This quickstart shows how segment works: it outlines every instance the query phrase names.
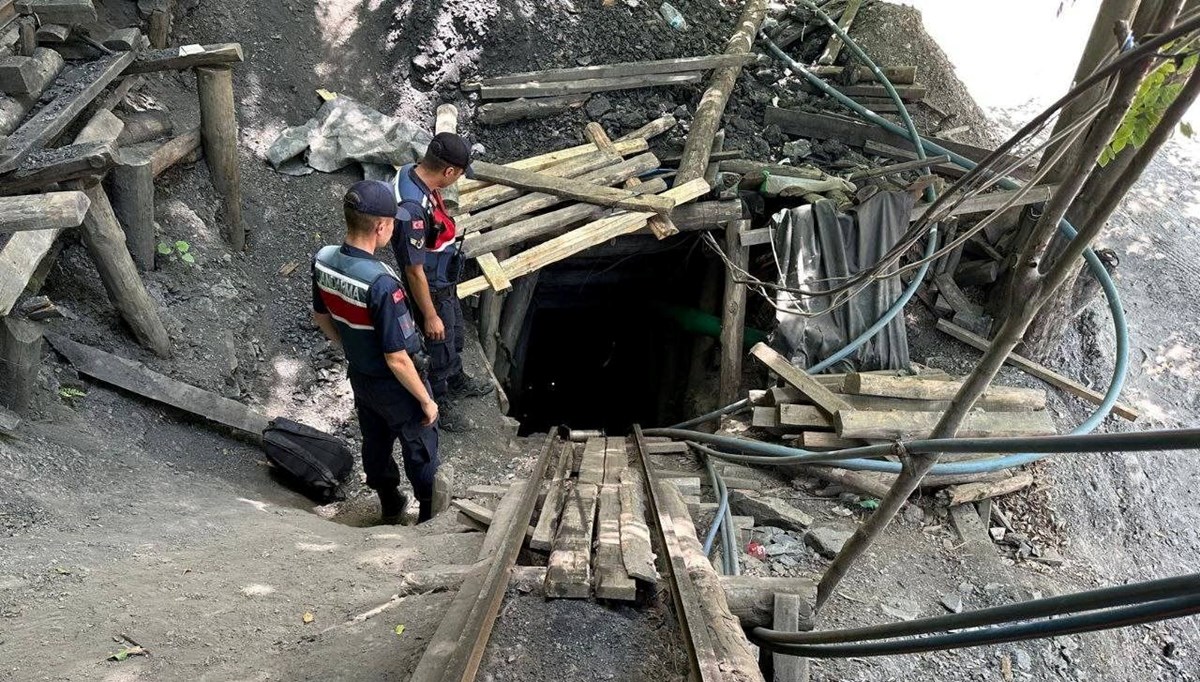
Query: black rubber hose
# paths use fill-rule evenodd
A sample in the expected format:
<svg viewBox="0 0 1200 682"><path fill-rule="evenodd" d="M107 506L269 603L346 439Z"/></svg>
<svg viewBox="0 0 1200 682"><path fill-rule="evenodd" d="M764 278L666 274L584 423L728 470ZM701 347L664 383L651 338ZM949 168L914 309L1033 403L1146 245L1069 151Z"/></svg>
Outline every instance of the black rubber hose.
<svg viewBox="0 0 1200 682"><path fill-rule="evenodd" d="M969 630L960 632L882 642L875 641L846 644L827 644L805 645L780 644L759 638L752 633L752 639L763 648L774 652L812 658L838 658L909 654L974 646L991 645L1024 640L1053 637L1135 625L1200 614L1200 593L1108 610L1035 622Z"/></svg>
<svg viewBox="0 0 1200 682"><path fill-rule="evenodd" d="M757 627L753 633L763 641L785 644L819 644L852 642L883 639L911 635L922 635L949 630L995 625L1001 623L1109 608L1176 597L1183 593L1200 594L1200 573L1105 588L960 613L902 622L856 628L814 632L783 632Z"/></svg>

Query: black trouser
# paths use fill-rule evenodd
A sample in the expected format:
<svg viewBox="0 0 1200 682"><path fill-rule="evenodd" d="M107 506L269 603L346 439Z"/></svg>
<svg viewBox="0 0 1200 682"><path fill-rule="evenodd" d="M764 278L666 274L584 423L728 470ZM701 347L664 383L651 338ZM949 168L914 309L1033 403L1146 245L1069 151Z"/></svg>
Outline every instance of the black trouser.
<svg viewBox="0 0 1200 682"><path fill-rule="evenodd" d="M436 425L422 426L424 415L419 403L394 377L375 377L351 373L350 378L363 439L362 450L363 465L368 487L377 490L398 487L400 480L399 471L393 455L393 447L396 440L400 440L405 473L418 500L429 502L433 497L434 479L439 465L438 452L439 435Z"/></svg>
<svg viewBox="0 0 1200 682"><path fill-rule="evenodd" d="M435 309L445 328L445 338L441 341L426 341L430 356L430 379L435 400L440 403L446 399L449 389L449 380L463 372L461 356L464 347L465 327L460 301L457 295L457 287L453 285L439 289L431 289L431 295Z"/></svg>

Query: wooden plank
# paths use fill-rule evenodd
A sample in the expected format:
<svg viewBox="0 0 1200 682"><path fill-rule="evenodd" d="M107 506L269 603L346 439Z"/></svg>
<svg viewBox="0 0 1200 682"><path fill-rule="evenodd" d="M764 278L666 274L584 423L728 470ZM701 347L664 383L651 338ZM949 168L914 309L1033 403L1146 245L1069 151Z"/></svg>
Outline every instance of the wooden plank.
<svg viewBox="0 0 1200 682"><path fill-rule="evenodd" d="M617 138L615 142L620 142L632 139L639 138L648 140L661 134L674 127L678 122L672 114L666 114L656 119L655 119L627 134Z"/></svg>
<svg viewBox="0 0 1200 682"><path fill-rule="evenodd" d="M571 158L543 169L538 172L551 176L562 178L577 178L623 162L621 156L645 151L649 145L643 140L632 140L621 144L614 153L599 151ZM500 184L494 184L460 195L459 206L452 212L457 215L476 211L521 197L525 190Z"/></svg>
<svg viewBox="0 0 1200 682"><path fill-rule="evenodd" d="M587 598L592 595L591 562L592 539L599 489L599 485L579 480L567 494L554 546L549 558L545 587L547 598Z"/></svg>
<svg viewBox="0 0 1200 682"><path fill-rule="evenodd" d="M562 260L588 248L625 234L630 234L644 227L653 213L632 212L620 214L591 223L565 234L537 245L503 261L502 266L510 279L524 276L550 264ZM669 198L677 204L683 204L709 192L709 187L701 178L666 191L661 196ZM480 276L459 285L458 294L462 298L478 293L486 286L486 281Z"/></svg>
<svg viewBox="0 0 1200 682"><path fill-rule="evenodd" d="M491 253L487 253L480 256L476 259L482 271L484 277L493 290L497 292L506 292L512 288L512 283L505 274L498 261L495 255Z"/></svg>
<svg viewBox="0 0 1200 682"><path fill-rule="evenodd" d="M752 348L751 353L787 382L809 397L822 409L831 414L841 411L847 411L851 410L850 406L814 379L807 373L793 366L781 355L765 343L760 342Z"/></svg>
<svg viewBox="0 0 1200 682"><path fill-rule="evenodd" d="M959 203L948 211L944 210L939 211L939 215L947 217L975 213L991 212L1002 209L1007 206L1020 206L1048 201L1058 185L1039 185L1028 189L995 191L970 197ZM914 222L925 216L933 204L921 203L913 207L910 218ZM1023 196L1018 196L1021 192L1025 192Z"/></svg>
<svg viewBox="0 0 1200 682"><path fill-rule="evenodd" d="M539 119L556 115L582 106L590 98L588 93L555 97L546 97L524 98L499 102L491 102L480 107L476 110L475 120L484 125L498 125L514 121Z"/></svg>
<svg viewBox="0 0 1200 682"><path fill-rule="evenodd" d="M551 550L568 486L569 471L571 464L573 449L567 445L560 449L558 457L545 501L542 505L537 524L529 544L531 548L541 551L547 551Z"/></svg>
<svg viewBox="0 0 1200 682"><path fill-rule="evenodd" d="M917 167L922 167L916 153L910 149L904 149L887 144L879 143L868 139L863 145L863 151L864 155L885 157L908 163L918 163ZM935 165L930 169L935 173L954 179L961 178L966 174L968 170L950 162Z"/></svg>
<svg viewBox="0 0 1200 682"><path fill-rule="evenodd" d="M840 35L835 32L831 36L824 50L818 58L817 63L821 65L832 65L836 60L844 44ZM842 31L848 33L851 25L856 16L861 5L861 0L848 0L846 7L842 12L837 24Z"/></svg>
<svg viewBox="0 0 1200 682"><path fill-rule="evenodd" d="M600 485L605 482L606 446L606 438L600 437L598 438L590 438L585 442L578 475L579 483Z"/></svg>
<svg viewBox="0 0 1200 682"><path fill-rule="evenodd" d="M626 570L622 556L621 537L621 497L619 478L616 483L607 483L600 486L595 559L595 593L598 598L631 601L637 598L637 585ZM620 458L624 459L624 450L622 449Z"/></svg>
<svg viewBox="0 0 1200 682"><path fill-rule="evenodd" d="M520 551L525 530L529 523L536 500L537 485L528 485L511 517L506 519L498 518L489 531L503 534L504 538L496 555L490 563L481 562L466 578L410 678L410 682L461 681L474 679L485 651L487 642L510 578L512 568ZM549 433L545 446L530 475L530 481L540 481L544 476L556 439Z"/></svg>
<svg viewBox="0 0 1200 682"><path fill-rule="evenodd" d="M801 433L797 441L798 446L805 449L820 451L825 450L835 450L863 446L868 444L865 440L842 438L832 433L808 431Z"/></svg>
<svg viewBox="0 0 1200 682"><path fill-rule="evenodd" d="M868 169L851 173L848 179L854 181L889 175L931 167L935 170L939 166L949 162L949 155L940 155L921 159L906 161L877 168Z"/></svg>
<svg viewBox="0 0 1200 682"><path fill-rule="evenodd" d="M491 527L494 517L500 510L496 512L482 505L463 499L455 499L450 503L461 513L485 527ZM516 491L521 492L526 484L525 482L519 482L508 490L502 500L506 499ZM494 547L486 547L487 555L480 556L480 560L485 560L495 551ZM528 526L526 535L527 539L532 538L534 531L533 526Z"/></svg>
<svg viewBox="0 0 1200 682"><path fill-rule="evenodd" d="M674 202L659 195L638 196L628 191L576 182L544 173L526 171L478 161L471 164L476 178L506 185L527 191L545 193L573 200L632 211L649 211L659 213L667 213L674 208Z"/></svg>
<svg viewBox="0 0 1200 682"><path fill-rule="evenodd" d="M1077 397L1099 405L1104 399L1104 395L1031 360L1011 352L1004 362L1020 369ZM937 329L981 351L987 351L991 345L989 341L946 320L938 320ZM1122 403L1116 403L1113 408L1112 412L1130 421L1135 421L1141 416L1137 410Z"/></svg>
<svg viewBox="0 0 1200 682"><path fill-rule="evenodd" d="M675 441L666 442L648 443L646 454L653 455L678 454L686 454L688 451L687 443Z"/></svg>
<svg viewBox="0 0 1200 682"><path fill-rule="evenodd" d="M852 373L846 377L843 388L846 393L912 399L949 401L954 399L962 385L962 381L928 381L910 377L893 377ZM1045 410L1046 396L1044 390L993 385L982 396L993 408L1006 407L1016 410Z"/></svg>
<svg viewBox="0 0 1200 682"><path fill-rule="evenodd" d="M882 85L875 83L872 76L872 81L864 84L846 85L834 82L833 86L843 94L856 100L860 98L876 99L891 98ZM927 95L928 89L923 85L892 83L896 91L903 102L915 102L921 100ZM805 82L804 90L809 91L817 91L814 86L809 85Z"/></svg>
<svg viewBox="0 0 1200 682"><path fill-rule="evenodd" d="M596 145L598 149L605 153L613 154L617 153L616 148L613 142L599 123L594 121L588 123L585 127L584 136L591 142Z"/></svg>
<svg viewBox="0 0 1200 682"><path fill-rule="evenodd" d="M874 412L847 410L836 413L837 434L844 438L894 439L928 438L943 414L938 412ZM1057 432L1052 419L1046 410L1035 412L973 413L968 415L955 436L960 438L1052 435Z"/></svg>
<svg viewBox="0 0 1200 682"><path fill-rule="evenodd" d="M800 628L802 605L800 596L796 594L773 593L773 629L778 632L799 632ZM809 678L807 660L792 655L772 653L773 682L806 682Z"/></svg>
<svg viewBox="0 0 1200 682"><path fill-rule="evenodd" d="M854 75L854 81L872 81L875 77L870 68L865 66L849 67L820 65L808 68L810 72L821 77L836 79L840 82L845 70L849 68L856 68L857 72ZM913 66L889 66L885 67L879 67L886 77L895 85L910 85L915 83L917 68Z"/></svg>
<svg viewBox="0 0 1200 682"><path fill-rule="evenodd" d="M465 497L501 498L507 493L510 487L508 484L498 485L492 485L486 484L484 485L478 485L470 486L465 492Z"/></svg>
<svg viewBox="0 0 1200 682"><path fill-rule="evenodd" d="M751 426L762 428L778 428L781 426L780 421L780 408L776 406L765 406L761 407L753 407L752 414Z"/></svg>
<svg viewBox="0 0 1200 682"><path fill-rule="evenodd" d="M509 224L537 211L555 206L566 201L563 197L543 192L533 192L459 220L457 226L469 238L472 233ZM604 166L578 176L570 181L576 184L608 185L650 170L658 166L656 157L651 153L645 153L613 165ZM517 195L521 194L522 190L514 188L507 188ZM468 205L476 200L470 198Z"/></svg>
<svg viewBox="0 0 1200 682"><path fill-rule="evenodd" d="M0 197L0 233L33 230L55 230L77 226L82 223L91 203L87 196L81 191L63 191L42 194L11 197Z"/></svg>
<svg viewBox="0 0 1200 682"><path fill-rule="evenodd" d="M978 316L984 314L983 306L971 302L954 281L948 273L942 273L935 276L939 294L945 299L952 310Z"/></svg>
<svg viewBox="0 0 1200 682"><path fill-rule="evenodd" d="M523 496L525 489L528 485L527 481L513 482L506 494L502 497L495 511L495 518L506 519L511 517ZM501 533L488 533L484 539L478 554L478 561L485 561L491 558L501 549L501 545L505 540L505 535ZM467 516L482 523L482 518L477 518L468 512ZM473 510L479 505L473 507L467 502L467 507ZM467 512L467 510L460 506L460 510ZM485 525L491 525L490 518Z"/></svg>
<svg viewBox="0 0 1200 682"><path fill-rule="evenodd" d="M526 170L537 171L557 164L575 157L598 152L598 148L592 143L584 144L523 159L506 164L506 167ZM487 181L463 178L456 183L461 196L492 185ZM627 141L623 137L620 141Z"/></svg>
<svg viewBox="0 0 1200 682"><path fill-rule="evenodd" d="M150 162L152 173L156 178L167 169L188 158L198 159L201 145L201 132L199 126L175 137L159 146L151 155Z"/></svg>
<svg viewBox="0 0 1200 682"><path fill-rule="evenodd" d="M4 148L0 155L0 173L5 173L16 169L29 154L38 149L49 145L63 133L85 109L121 72L133 60L133 53L123 52L99 59L76 67L43 95L49 102L8 137Z"/></svg>
<svg viewBox="0 0 1200 682"><path fill-rule="evenodd" d="M779 407L778 423L782 426L802 427L808 430L833 430L833 419L822 410L814 406L806 405L800 405L784 404Z"/></svg>
<svg viewBox="0 0 1200 682"><path fill-rule="evenodd" d="M655 556L650 543L650 532L646 522L644 508L644 479L640 472L633 468L627 468L621 473L620 484L621 509L620 516L620 543L624 566L628 574L634 578L657 584L659 575L655 565Z"/></svg>
<svg viewBox="0 0 1200 682"><path fill-rule="evenodd" d="M538 82L479 87L479 95L481 99L512 99L524 97L564 96L572 94L604 92L652 87L671 86L697 83L702 80L702 73L698 72L675 74L656 74L645 76L585 79L572 81L546 82Z"/></svg>
<svg viewBox="0 0 1200 682"><path fill-rule="evenodd" d="M742 66L756 61L756 55L748 54L741 55L719 54L682 58L608 64L515 73L502 76L485 78L473 83L464 84L463 90L474 90L481 87L520 84L533 82L544 83L687 72L702 71L725 66Z"/></svg>
<svg viewBox="0 0 1200 682"><path fill-rule="evenodd" d="M242 46L238 43L224 43L200 46L195 44L169 48L161 50L145 51L138 53L135 59L125 67L122 75L132 75L167 70L183 70L198 67L206 67L236 64L244 60Z"/></svg>
<svg viewBox="0 0 1200 682"><path fill-rule="evenodd" d="M950 506L978 502L1019 491L1033 484L1034 478L1030 472L1020 472L1007 479L995 482L972 483L949 486L946 490Z"/></svg>
<svg viewBox="0 0 1200 682"><path fill-rule="evenodd" d="M96 10L91 0L16 0L16 8L19 13L29 15L36 15L40 23L74 25L95 23L97 19Z"/></svg>
<svg viewBox="0 0 1200 682"><path fill-rule="evenodd" d="M640 426L634 424L635 452L637 461L647 482L646 487L650 513L659 545L665 553L665 566L676 616L689 656L692 678L707 682L715 682L726 679L714 648L698 590L692 581L679 539L676 535L672 510L676 501L666 499L668 491L659 482L646 460L644 452L645 443Z"/></svg>
<svg viewBox="0 0 1200 682"><path fill-rule="evenodd" d="M54 348L68 360L76 370L93 378L157 402L163 403L246 434L258 440L270 421L267 417L240 403L152 371L141 364L73 341L57 334L47 334L46 338Z"/></svg>
<svg viewBox="0 0 1200 682"><path fill-rule="evenodd" d="M102 176L114 163L114 150L111 142L96 142L71 145L54 149L42 149L27 156L18 169L6 177L0 185L0 195L20 195L43 189L52 184L92 176Z"/></svg>

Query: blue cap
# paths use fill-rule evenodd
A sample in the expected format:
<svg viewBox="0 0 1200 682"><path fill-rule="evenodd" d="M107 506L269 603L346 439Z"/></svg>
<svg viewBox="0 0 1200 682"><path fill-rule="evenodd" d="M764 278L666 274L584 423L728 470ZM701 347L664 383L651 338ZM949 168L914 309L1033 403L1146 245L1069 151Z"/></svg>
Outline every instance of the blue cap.
<svg viewBox="0 0 1200 682"><path fill-rule="evenodd" d="M410 214L398 205L392 187L385 182L374 180L365 180L354 183L344 196L344 204L356 211L364 214L385 217L394 217L401 220L410 220Z"/></svg>

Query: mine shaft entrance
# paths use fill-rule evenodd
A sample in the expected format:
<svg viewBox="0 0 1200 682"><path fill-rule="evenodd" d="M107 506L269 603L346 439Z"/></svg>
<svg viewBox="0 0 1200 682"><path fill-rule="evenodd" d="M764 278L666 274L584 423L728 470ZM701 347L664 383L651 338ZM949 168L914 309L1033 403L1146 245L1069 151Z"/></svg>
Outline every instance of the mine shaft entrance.
<svg viewBox="0 0 1200 682"><path fill-rule="evenodd" d="M508 384L513 416L521 422L521 434L540 433L561 425L582 429L601 429L624 434L634 422L657 426L685 419L684 408L693 355L715 345L701 332L686 331L709 325L710 332L718 327L711 316L723 282L705 249L693 238L678 238L660 242L652 237L628 236L542 270L513 355ZM707 281L715 275L717 283Z"/></svg>

